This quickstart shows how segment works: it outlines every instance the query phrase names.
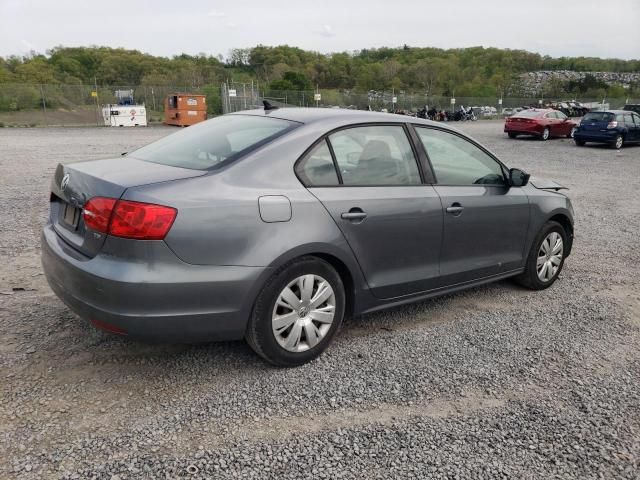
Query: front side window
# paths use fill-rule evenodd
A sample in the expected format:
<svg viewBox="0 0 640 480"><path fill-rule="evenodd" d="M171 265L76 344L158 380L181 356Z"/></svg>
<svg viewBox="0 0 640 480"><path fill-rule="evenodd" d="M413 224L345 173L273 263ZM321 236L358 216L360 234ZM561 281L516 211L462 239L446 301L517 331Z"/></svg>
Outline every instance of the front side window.
<svg viewBox="0 0 640 480"><path fill-rule="evenodd" d="M326 140L324 140L313 148L296 167L298 175L304 184L309 187L318 186L333 186L339 184L337 173Z"/></svg>
<svg viewBox="0 0 640 480"><path fill-rule="evenodd" d="M559 119L563 120L567 118L569 118L562 112L558 111L554 113L556 113L556 117Z"/></svg>
<svg viewBox="0 0 640 480"><path fill-rule="evenodd" d="M341 130L329 136L329 140L334 151L337 164L341 174L344 186L362 185L415 185L420 184L421 180L416 160L403 126L387 126L377 125L375 126L356 127Z"/></svg>
<svg viewBox="0 0 640 480"><path fill-rule="evenodd" d="M172 166L192 169L205 170L214 168L224 161L240 156L260 144L265 143L296 127L297 123L275 118L247 115L224 115L190 127L168 136L132 152L128 155L137 159Z"/></svg>
<svg viewBox="0 0 640 480"><path fill-rule="evenodd" d="M488 184L497 185L505 185L504 173L500 164L480 148L458 135L440 130L424 128L416 128L419 137L425 148L433 168L438 184L459 186Z"/></svg>

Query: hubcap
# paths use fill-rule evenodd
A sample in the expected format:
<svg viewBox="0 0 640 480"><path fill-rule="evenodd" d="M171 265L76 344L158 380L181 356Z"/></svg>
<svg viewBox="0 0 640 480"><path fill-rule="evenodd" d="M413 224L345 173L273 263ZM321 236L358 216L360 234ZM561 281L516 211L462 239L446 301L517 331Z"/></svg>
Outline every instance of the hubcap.
<svg viewBox="0 0 640 480"><path fill-rule="evenodd" d="M576 129L574 126L571 130L570 134L571 138L574 138Z"/></svg>
<svg viewBox="0 0 640 480"><path fill-rule="evenodd" d="M615 144L616 148L620 149L622 147L623 141L622 136L621 138L620 136L616 138L616 142Z"/></svg>
<svg viewBox="0 0 640 480"><path fill-rule="evenodd" d="M296 278L285 287L277 298L272 315L272 330L279 345L287 351L299 353L315 347L326 335L330 329L334 319L336 305L334 292L328 281L318 275L308 274Z"/></svg>
<svg viewBox="0 0 640 480"><path fill-rule="evenodd" d="M550 130L546 129L543 132L543 139L548 139L549 135L549 131Z"/></svg>
<svg viewBox="0 0 640 480"><path fill-rule="evenodd" d="M539 249L537 260L537 274L539 279L543 282L549 282L555 277L562 261L563 253L563 241L561 235L556 232L551 232L542 242Z"/></svg>

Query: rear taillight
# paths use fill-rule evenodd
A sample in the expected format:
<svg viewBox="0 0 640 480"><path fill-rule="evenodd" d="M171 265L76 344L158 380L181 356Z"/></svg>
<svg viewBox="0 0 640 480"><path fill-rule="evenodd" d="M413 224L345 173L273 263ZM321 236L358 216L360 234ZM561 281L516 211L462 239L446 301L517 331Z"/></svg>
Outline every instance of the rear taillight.
<svg viewBox="0 0 640 480"><path fill-rule="evenodd" d="M83 211L83 218L86 227L102 233L108 233L109 222L115 205L117 200L115 199L100 197L96 197L89 200L85 205Z"/></svg>
<svg viewBox="0 0 640 480"><path fill-rule="evenodd" d="M177 215L177 209L160 205L99 197L94 197L87 202L83 210L83 217L87 228L119 237L146 240L162 240L169 231Z"/></svg>
<svg viewBox="0 0 640 480"><path fill-rule="evenodd" d="M612 121L608 123L607 128L608 129L612 129L617 127L618 126L618 122L616 121Z"/></svg>

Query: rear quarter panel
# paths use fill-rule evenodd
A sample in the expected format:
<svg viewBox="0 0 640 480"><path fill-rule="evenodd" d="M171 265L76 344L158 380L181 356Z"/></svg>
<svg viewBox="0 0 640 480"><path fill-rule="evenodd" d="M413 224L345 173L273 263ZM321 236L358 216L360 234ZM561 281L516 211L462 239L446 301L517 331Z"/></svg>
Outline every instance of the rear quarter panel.
<svg viewBox="0 0 640 480"><path fill-rule="evenodd" d="M225 265L277 267L294 257L310 253L325 253L339 258L351 270L355 282L362 281L359 268L347 243L334 221L320 202L300 183L294 172L294 163L316 139L326 131L326 125L302 126L287 135L222 169L201 177L129 189L122 197L127 199L169 205L178 209L177 218L165 240L168 246L184 262L197 265ZM269 195L286 196L291 204L291 220L266 223L260 216L259 197Z"/></svg>

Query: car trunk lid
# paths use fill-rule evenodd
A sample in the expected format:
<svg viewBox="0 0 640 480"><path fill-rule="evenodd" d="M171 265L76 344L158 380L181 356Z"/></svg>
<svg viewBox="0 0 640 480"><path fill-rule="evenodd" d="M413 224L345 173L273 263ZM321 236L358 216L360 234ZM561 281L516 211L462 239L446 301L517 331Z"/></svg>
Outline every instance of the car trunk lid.
<svg viewBox="0 0 640 480"><path fill-rule="evenodd" d="M58 235L73 247L87 256L92 257L99 252L106 238L105 234L86 228L82 214L82 209L88 200L95 197L105 197L119 199L127 189L131 187L195 177L205 175L206 171L187 169L152 163L127 157L64 165L58 164L51 187L50 221Z"/></svg>

